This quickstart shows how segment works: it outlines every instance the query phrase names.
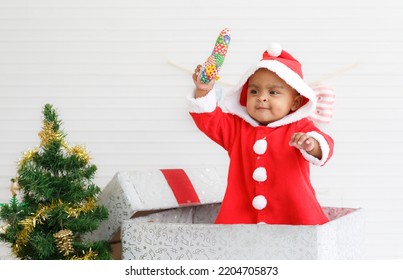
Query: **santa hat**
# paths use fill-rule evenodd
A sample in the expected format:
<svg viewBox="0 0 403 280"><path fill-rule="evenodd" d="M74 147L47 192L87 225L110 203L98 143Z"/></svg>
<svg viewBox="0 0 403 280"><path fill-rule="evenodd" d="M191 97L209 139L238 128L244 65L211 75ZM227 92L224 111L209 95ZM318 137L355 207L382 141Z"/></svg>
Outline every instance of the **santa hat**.
<svg viewBox="0 0 403 280"><path fill-rule="evenodd" d="M263 68L267 69L275 73L304 97L304 100L301 107L296 111L286 116L282 119L269 124L268 127L275 127L293 122L309 116L313 111L316 105L316 96L311 88L303 79L302 67L299 61L287 52L283 50L279 44L273 42L263 54L262 59L256 64L250 67L238 83L228 95L224 103L228 110L230 112L238 115L256 127L259 124L249 116L246 111L246 103L248 80L258 69Z"/></svg>

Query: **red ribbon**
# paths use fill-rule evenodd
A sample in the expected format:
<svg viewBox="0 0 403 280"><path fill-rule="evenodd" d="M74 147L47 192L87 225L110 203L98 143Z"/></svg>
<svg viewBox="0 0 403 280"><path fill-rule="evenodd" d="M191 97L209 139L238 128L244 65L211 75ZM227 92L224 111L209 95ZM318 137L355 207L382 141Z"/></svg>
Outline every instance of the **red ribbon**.
<svg viewBox="0 0 403 280"><path fill-rule="evenodd" d="M189 204L200 203L198 196L190 180L187 175L183 169L161 169L161 171L165 177L179 205L185 204Z"/></svg>

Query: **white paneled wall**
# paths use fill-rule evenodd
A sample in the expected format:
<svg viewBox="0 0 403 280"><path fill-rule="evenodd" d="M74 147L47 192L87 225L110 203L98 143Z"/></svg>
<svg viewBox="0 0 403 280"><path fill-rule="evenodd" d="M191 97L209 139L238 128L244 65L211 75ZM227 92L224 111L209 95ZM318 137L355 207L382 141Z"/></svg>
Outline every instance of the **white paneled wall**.
<svg viewBox="0 0 403 280"><path fill-rule="evenodd" d="M116 0L75 0L65 1L43 0L0 0L0 202L8 202L10 179L15 175L16 163L24 151L39 144L37 134L41 128L41 111L45 103L52 103L59 111L69 143L86 145L98 170L96 182L102 189L117 171L148 168L161 168L202 166L218 166L224 175L228 163L225 152L196 129L187 113L185 98L193 89L190 74L169 62L191 70L208 56L220 29L230 27L233 34L229 52L221 73L221 85L225 93L228 84L234 84L250 64L258 60L269 42L277 41L302 62L306 80L312 82L328 78L325 82L336 89L335 119L323 129L330 133L336 141L334 158L323 168L313 168L312 178L322 205L365 208L367 217L366 232L366 258L403 258L403 187L402 141L403 137L403 81L401 71L403 64L403 2L388 0L359 1L355 0L321 1L317 0L295 1L222 1L150 0L146 1ZM0 249L0 258L7 258L9 250L4 245Z"/></svg>

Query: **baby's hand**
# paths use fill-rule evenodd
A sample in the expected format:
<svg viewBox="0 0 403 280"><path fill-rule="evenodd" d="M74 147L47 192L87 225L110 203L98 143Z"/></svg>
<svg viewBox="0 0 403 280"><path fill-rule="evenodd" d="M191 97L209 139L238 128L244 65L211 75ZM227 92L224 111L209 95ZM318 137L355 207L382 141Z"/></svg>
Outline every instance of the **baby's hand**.
<svg viewBox="0 0 403 280"><path fill-rule="evenodd" d="M306 152L319 159L321 159L322 155L322 152L319 144L318 141L306 134L301 132L297 132L292 135L290 142L289 141L290 146L293 146L299 149L305 150Z"/></svg>
<svg viewBox="0 0 403 280"><path fill-rule="evenodd" d="M207 84L202 83L200 80L200 73L202 66L203 65L198 65L195 70L192 76L194 84L195 84L196 88L195 92L196 98L199 97L201 97L207 95L207 93L211 91L214 85L215 80L214 79L210 82Z"/></svg>
<svg viewBox="0 0 403 280"><path fill-rule="evenodd" d="M317 140L315 140L306 134L305 133L297 132L292 135L290 143L289 142L290 146L293 146L299 149L302 149L308 152L312 151L314 148L316 143L314 142Z"/></svg>

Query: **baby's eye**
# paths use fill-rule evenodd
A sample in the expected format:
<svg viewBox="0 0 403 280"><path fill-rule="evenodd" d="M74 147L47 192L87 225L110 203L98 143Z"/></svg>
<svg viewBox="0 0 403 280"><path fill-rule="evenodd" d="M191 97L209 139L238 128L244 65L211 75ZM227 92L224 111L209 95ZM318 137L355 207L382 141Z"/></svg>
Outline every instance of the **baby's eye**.
<svg viewBox="0 0 403 280"><path fill-rule="evenodd" d="M253 94L257 94L257 90L252 89L251 91L250 89L250 93Z"/></svg>
<svg viewBox="0 0 403 280"><path fill-rule="evenodd" d="M269 91L270 95L276 95L280 93L276 91Z"/></svg>

